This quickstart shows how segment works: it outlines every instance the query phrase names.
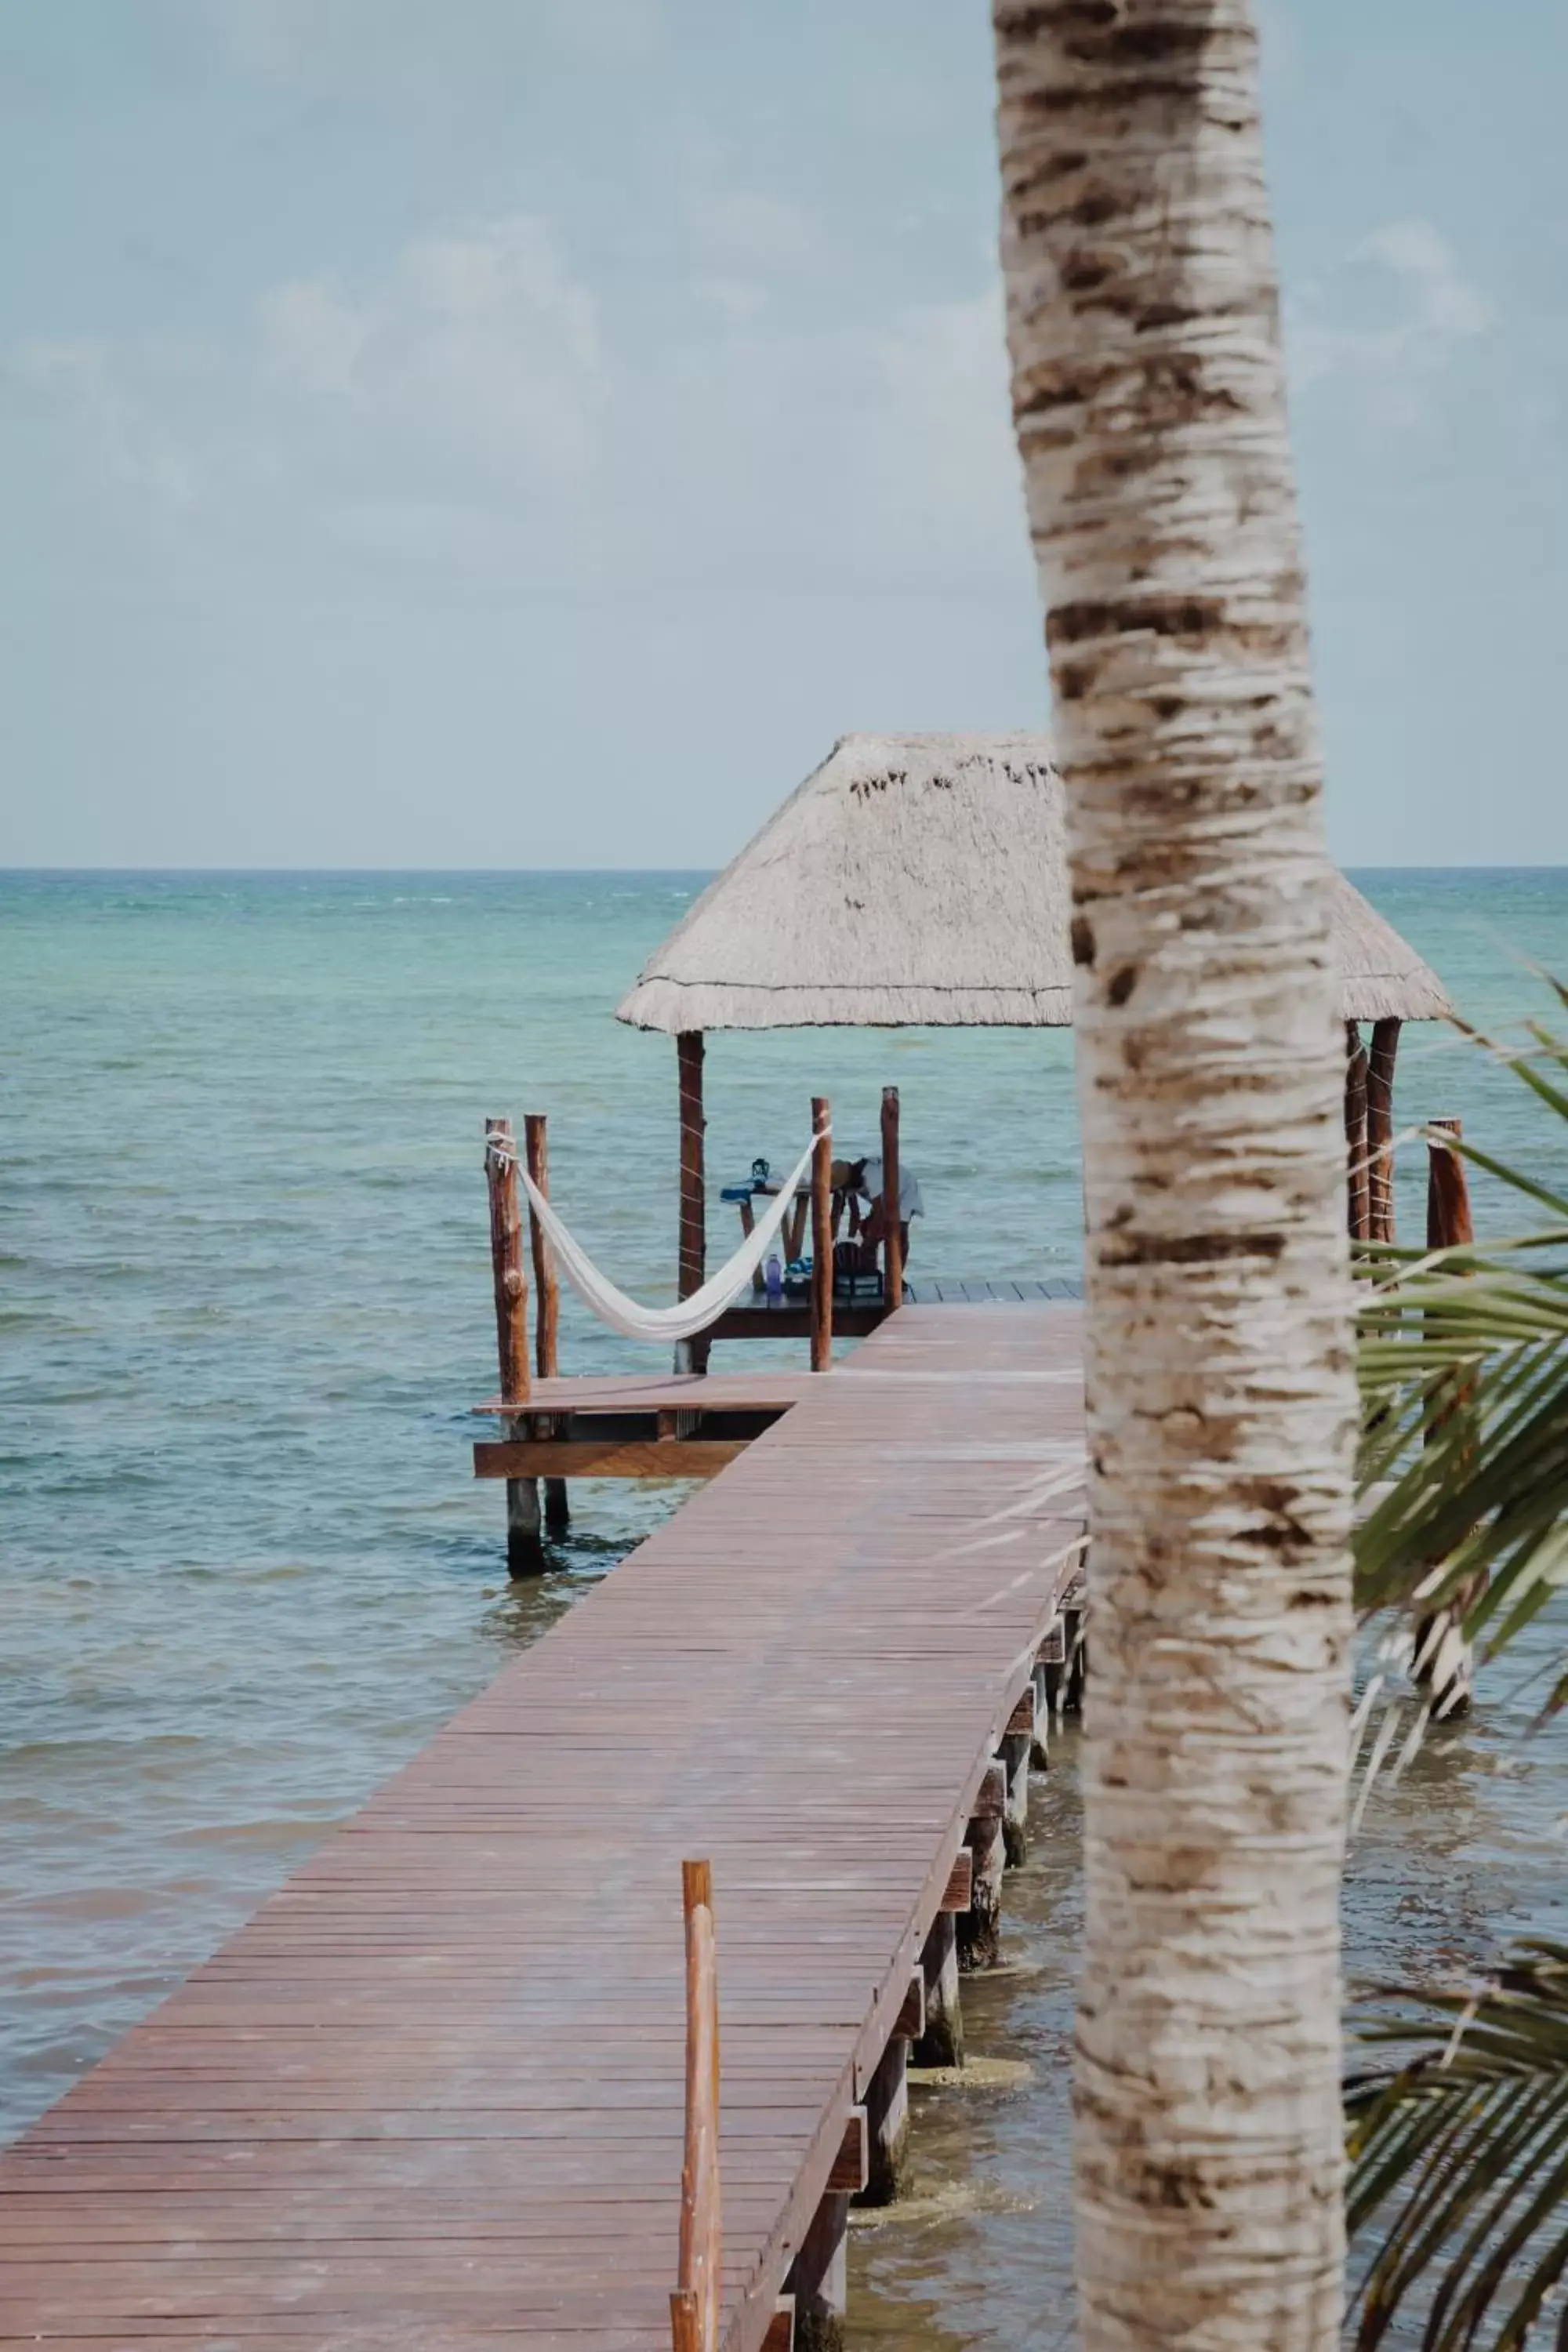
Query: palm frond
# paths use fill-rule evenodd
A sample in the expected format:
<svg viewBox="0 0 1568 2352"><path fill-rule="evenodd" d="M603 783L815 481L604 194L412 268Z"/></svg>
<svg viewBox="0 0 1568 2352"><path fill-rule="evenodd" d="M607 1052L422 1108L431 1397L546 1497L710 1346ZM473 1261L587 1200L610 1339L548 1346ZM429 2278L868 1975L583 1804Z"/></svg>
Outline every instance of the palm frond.
<svg viewBox="0 0 1568 2352"><path fill-rule="evenodd" d="M1363 1406L1361 1490L1373 1500L1355 1538L1358 1601L1364 1612L1406 1604L1462 1616L1464 1635L1495 1657L1568 1585L1568 1200L1549 1185L1446 1133L1444 1142L1552 1213L1552 1222L1511 1240L1432 1253L1378 1247L1359 1252L1358 1368ZM1568 1073L1568 1045L1533 1024L1531 1053L1515 1055L1467 1031L1520 1077L1568 1129L1568 1094L1541 1066ZM1549 1714L1568 1701L1568 1657L1542 1711ZM1568 1133L1551 1139L1559 1155L1568 1149Z"/></svg>
<svg viewBox="0 0 1568 2352"><path fill-rule="evenodd" d="M1568 1945L1531 1938L1512 1948L1494 1979L1469 1993L1415 1987L1388 1988L1381 2000L1398 2005L1359 2021L1363 2043L1397 2048L1398 2061L1353 2076L1345 2092L1351 2167L1346 2218L1353 2233L1386 2216L1384 2235L1356 2293L1359 2352L1371 2352L1412 2300L1426 2300L1423 2352L1465 2352L1491 2322L1490 2352L1518 2352L1568 2264Z"/></svg>

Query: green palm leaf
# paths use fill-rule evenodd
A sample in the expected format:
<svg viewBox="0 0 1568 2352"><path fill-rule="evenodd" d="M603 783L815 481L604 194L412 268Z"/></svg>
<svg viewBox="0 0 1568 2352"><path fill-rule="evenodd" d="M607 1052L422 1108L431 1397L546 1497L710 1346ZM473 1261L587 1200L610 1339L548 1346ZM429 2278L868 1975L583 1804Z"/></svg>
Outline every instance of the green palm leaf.
<svg viewBox="0 0 1568 2352"><path fill-rule="evenodd" d="M1568 2265L1568 1946L1534 1938L1512 1948L1496 1978L1472 1993L1393 1987L1382 1997L1400 2007L1360 2021L1363 2042L1399 2048L1395 2064L1372 2067L1346 2085L1351 2166L1347 2219L1353 2232L1384 2218L1384 2234L1357 2289L1360 2352L1372 2352L1403 2308L1435 2283L1422 2333L1425 2352L1462 2352L1492 2322L1491 2352L1516 2352Z"/></svg>
<svg viewBox="0 0 1568 2352"><path fill-rule="evenodd" d="M1432 1254L1379 1247L1359 1251L1358 1365L1363 1414L1359 1480L1369 1507L1354 1538L1358 1601L1366 1613L1396 1606L1430 1616L1447 1606L1486 1658L1500 1653L1568 1587L1568 1201L1539 1172L1525 1177L1475 1146L1442 1138L1550 1220L1515 1240ZM1568 1947L1537 1940L1516 1947L1495 1979L1471 1995L1405 1987L1385 1995L1396 2007L1359 2021L1363 2043L1398 2049L1393 2065L1373 2064L1347 2085L1351 2228L1383 2232L1358 2292L1360 2347L1371 2352L1403 2310L1423 2305L1425 2352L1464 2352L1489 2328L1493 2352L1517 2352L1568 2266ZM1568 1046L1534 1024L1528 1055L1500 1055L1563 1128L1542 1159L1568 1154ZM1568 1702L1568 1644L1563 1645L1544 1713Z"/></svg>
<svg viewBox="0 0 1568 2352"><path fill-rule="evenodd" d="M1462 1609L1465 1636L1495 1657L1568 1585L1568 1200L1536 1174L1525 1176L1466 1141L1443 1138L1469 1160L1550 1213L1551 1221L1514 1240L1435 1254L1375 1246L1359 1251L1358 1363L1363 1421L1359 1482L1371 1504L1354 1539L1358 1600L1366 1612L1394 1605ZM1528 1055L1509 1055L1468 1031L1528 1086L1564 1130L1550 1138L1543 1161L1568 1152L1567 1045L1534 1024ZM1568 1701L1568 1659L1547 1698L1546 1713Z"/></svg>

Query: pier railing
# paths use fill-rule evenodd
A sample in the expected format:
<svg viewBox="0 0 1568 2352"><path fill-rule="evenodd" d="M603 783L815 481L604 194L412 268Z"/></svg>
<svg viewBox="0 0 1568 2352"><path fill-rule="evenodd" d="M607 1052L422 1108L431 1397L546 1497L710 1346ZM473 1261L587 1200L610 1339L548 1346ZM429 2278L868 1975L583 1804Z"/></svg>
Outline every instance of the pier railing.
<svg viewBox="0 0 1568 2352"><path fill-rule="evenodd" d="M722 2236L719 2149L720 2052L711 1868L708 1861L686 1861L682 1865L686 1962L686 2051L685 2132L679 2226L678 2284L670 2297L673 2352L718 2352L721 2285Z"/></svg>

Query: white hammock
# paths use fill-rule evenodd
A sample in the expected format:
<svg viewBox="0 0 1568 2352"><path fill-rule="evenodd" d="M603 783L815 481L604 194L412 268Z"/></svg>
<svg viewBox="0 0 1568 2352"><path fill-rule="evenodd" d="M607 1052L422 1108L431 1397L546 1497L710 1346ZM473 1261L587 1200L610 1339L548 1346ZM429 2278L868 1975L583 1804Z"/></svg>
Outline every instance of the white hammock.
<svg viewBox="0 0 1568 2352"><path fill-rule="evenodd" d="M663 1343L689 1339L715 1322L747 1287L777 1234L814 1156L815 1141L806 1150L765 1214L730 1261L695 1294L667 1308L648 1308L628 1297L602 1275L519 1162L519 1172L533 1211L570 1283L592 1311L615 1330L629 1339Z"/></svg>

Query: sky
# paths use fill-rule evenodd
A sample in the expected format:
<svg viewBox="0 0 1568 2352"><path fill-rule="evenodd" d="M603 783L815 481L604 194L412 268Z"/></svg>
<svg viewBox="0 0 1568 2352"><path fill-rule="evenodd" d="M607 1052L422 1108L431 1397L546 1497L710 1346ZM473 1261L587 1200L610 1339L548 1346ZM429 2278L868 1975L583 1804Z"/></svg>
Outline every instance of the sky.
<svg viewBox="0 0 1568 2352"><path fill-rule="evenodd" d="M0 866L709 866L722 863L843 732L1047 726L1046 661L1006 408L988 19L984 0L0 0ZM1568 772L1558 731L1568 541L1568 11L1548 0L1265 0L1264 92L1334 853L1349 865L1568 862Z"/></svg>

